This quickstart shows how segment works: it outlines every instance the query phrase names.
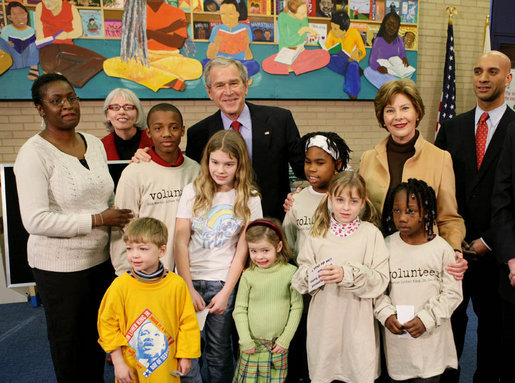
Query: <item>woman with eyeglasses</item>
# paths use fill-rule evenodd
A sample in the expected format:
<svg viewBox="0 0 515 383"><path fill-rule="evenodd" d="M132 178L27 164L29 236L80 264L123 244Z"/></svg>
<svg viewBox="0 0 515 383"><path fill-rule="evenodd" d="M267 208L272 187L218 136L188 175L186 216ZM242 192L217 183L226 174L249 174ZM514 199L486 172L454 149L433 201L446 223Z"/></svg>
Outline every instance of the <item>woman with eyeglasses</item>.
<svg viewBox="0 0 515 383"><path fill-rule="evenodd" d="M110 133L102 139L108 160L130 160L138 148L151 147L153 144L149 136L143 131L145 128L145 114L140 101L134 92L128 89L118 88L111 91L106 98L104 104L104 112L106 119L104 123Z"/></svg>
<svg viewBox="0 0 515 383"><path fill-rule="evenodd" d="M76 132L80 119L80 108L79 99L69 81L60 74L50 73L39 77L32 86L32 98L36 108L43 121L43 130L29 139L20 149L14 166L22 221L29 234L27 247L28 261L33 273L45 311L48 336L57 382L103 382L103 374L105 355L97 342L98 337L96 325L98 307L105 291L114 277L114 272L109 258L109 226L124 226L132 217L130 210L110 208L113 195L113 183L107 167L105 151L100 140L89 134Z"/></svg>

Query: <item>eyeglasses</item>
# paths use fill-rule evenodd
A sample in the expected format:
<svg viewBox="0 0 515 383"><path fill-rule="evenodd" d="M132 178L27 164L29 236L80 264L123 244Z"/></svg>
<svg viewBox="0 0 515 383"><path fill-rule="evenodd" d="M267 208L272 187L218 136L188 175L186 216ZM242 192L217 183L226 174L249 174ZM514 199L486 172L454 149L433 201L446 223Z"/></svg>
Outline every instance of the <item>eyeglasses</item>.
<svg viewBox="0 0 515 383"><path fill-rule="evenodd" d="M121 106L117 104L112 104L107 107L107 109L115 111L120 111L118 110L122 109L125 111L131 111L136 109L136 106L131 104L125 104L122 106Z"/></svg>
<svg viewBox="0 0 515 383"><path fill-rule="evenodd" d="M50 100L41 100L51 104L54 106L60 106L64 105L64 104L67 100L69 104L72 105L80 102L80 98L76 96L68 96L64 98L58 98Z"/></svg>

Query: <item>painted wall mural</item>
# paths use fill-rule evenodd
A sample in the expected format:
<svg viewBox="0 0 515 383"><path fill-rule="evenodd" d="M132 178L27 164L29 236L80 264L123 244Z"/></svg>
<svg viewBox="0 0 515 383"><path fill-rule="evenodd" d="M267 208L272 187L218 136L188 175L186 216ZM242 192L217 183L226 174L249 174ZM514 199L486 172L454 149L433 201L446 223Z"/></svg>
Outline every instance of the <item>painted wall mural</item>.
<svg viewBox="0 0 515 383"><path fill-rule="evenodd" d="M371 100L384 82L397 77L409 77L416 80L418 33L418 0L251 0L224 0L0 0L0 99L29 100L32 80L44 72L59 72L68 77L82 99L102 99L114 88L120 87L132 89L141 99L207 99L202 76L203 68L208 61L218 55L229 56L241 61L247 68L251 80L248 98Z"/></svg>

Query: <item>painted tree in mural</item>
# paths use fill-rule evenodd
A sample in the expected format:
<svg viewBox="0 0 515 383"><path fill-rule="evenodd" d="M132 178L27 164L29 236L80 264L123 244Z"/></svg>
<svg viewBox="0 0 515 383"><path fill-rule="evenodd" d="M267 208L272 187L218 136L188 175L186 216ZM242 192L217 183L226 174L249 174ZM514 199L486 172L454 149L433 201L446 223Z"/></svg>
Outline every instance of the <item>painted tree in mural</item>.
<svg viewBox="0 0 515 383"><path fill-rule="evenodd" d="M120 56L109 59L104 62L104 70L107 75L131 80L156 91L162 88L170 88L180 91L185 90L186 85L185 81L198 79L202 74L202 65L198 60L183 56L180 51L188 37L187 32L188 23L184 11L168 4L162 0L127 0L122 21L122 34Z"/></svg>

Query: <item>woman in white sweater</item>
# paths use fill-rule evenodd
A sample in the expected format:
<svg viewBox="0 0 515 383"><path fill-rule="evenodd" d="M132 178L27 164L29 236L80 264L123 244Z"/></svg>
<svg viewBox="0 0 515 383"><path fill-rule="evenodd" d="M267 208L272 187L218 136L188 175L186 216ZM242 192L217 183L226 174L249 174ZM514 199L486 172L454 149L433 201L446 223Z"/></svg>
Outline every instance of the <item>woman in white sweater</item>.
<svg viewBox="0 0 515 383"><path fill-rule="evenodd" d="M68 80L62 75L51 73L39 77L32 86L32 99L44 123L43 130L28 140L19 151L14 168L17 184L22 222L30 235L27 246L28 262L32 270L45 310L48 334L54 367L58 382L102 382L105 355L97 343L96 318L99 304L114 275L109 259L109 226L124 226L132 216L130 210L109 209L113 193L113 182L108 171L105 152L101 141L88 134L74 131L80 120L79 100Z"/></svg>

